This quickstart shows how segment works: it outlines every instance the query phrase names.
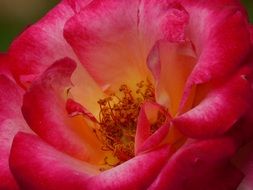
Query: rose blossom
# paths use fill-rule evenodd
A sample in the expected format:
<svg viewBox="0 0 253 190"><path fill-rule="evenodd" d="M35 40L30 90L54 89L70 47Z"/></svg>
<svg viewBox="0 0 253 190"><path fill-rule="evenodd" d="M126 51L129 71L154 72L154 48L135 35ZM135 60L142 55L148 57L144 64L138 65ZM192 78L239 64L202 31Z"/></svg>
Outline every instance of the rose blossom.
<svg viewBox="0 0 253 190"><path fill-rule="evenodd" d="M24 31L12 44L7 54L0 56L0 106L0 152L0 189L29 189L44 190L67 189L121 189L222 190L251 187L250 180L252 173L250 169L252 144L252 76L252 28L248 22L246 12L238 1L226 0L201 1L193 0L141 0L63 0L41 20Z"/></svg>

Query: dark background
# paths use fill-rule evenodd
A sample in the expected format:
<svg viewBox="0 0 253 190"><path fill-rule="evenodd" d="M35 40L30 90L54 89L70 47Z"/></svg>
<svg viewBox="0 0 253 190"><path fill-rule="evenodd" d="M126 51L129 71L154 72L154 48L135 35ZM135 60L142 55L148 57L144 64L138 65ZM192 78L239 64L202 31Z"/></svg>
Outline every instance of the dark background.
<svg viewBox="0 0 253 190"><path fill-rule="evenodd" d="M21 32L25 29L25 27L35 22L40 18L60 0L0 0L0 51L6 51L9 45L14 38ZM250 20L253 24L253 0L240 0L245 6L249 13Z"/></svg>

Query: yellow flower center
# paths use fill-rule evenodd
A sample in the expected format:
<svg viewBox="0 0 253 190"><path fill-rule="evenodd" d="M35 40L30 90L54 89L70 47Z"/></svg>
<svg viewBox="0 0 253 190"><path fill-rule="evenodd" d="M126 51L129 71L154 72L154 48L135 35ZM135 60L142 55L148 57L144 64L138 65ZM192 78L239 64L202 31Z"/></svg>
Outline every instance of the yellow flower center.
<svg viewBox="0 0 253 190"><path fill-rule="evenodd" d="M136 84L137 88L136 92L132 92L127 85L121 85L117 94L115 93L110 95L106 98L98 100L98 103L100 107L99 119L99 123L100 127L96 132L97 136L103 145L102 150L107 151L112 151L114 157L119 161L115 165L120 164L134 157L134 146L137 123L138 118L140 109L142 105L145 101L150 101L155 102L154 86L148 81L142 81ZM165 118L164 114L158 114L157 121L151 124L151 131L152 133L159 128L166 118ZM105 162L108 166L110 164L105 157Z"/></svg>

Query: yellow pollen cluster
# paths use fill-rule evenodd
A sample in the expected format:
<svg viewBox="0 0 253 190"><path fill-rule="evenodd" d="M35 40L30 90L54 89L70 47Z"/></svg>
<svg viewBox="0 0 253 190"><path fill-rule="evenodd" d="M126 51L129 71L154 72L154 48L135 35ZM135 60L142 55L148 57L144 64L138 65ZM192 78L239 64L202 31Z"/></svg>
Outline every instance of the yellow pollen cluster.
<svg viewBox="0 0 253 190"><path fill-rule="evenodd" d="M155 97L153 85L148 81L146 82L142 81L136 84L137 90L134 92L131 91L127 85L121 85L119 89L119 94L112 94L106 98L98 100L98 104L100 105L99 122L100 127L99 130L99 138L103 145L102 150L107 151L112 151L114 156L119 160L119 164L130 159L134 156L134 145L137 121L140 109L144 101L155 101ZM163 114L158 117L158 121L151 126L151 131L154 132L161 124L165 119Z"/></svg>

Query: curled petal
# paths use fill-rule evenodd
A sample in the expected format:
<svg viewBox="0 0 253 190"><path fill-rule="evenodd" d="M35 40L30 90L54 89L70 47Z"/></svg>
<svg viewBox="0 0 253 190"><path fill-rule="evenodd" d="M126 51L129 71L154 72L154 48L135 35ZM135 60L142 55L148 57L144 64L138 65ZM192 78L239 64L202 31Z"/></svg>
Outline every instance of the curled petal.
<svg viewBox="0 0 253 190"><path fill-rule="evenodd" d="M145 102L141 108L138 119L135 140L135 154L139 154L141 152L146 151L159 146L160 142L164 139L168 132L169 128L168 120L170 120L170 118L160 105L153 103L149 102ZM162 126L156 131L152 134L151 129L151 125L155 123L158 119L158 114L163 114L165 118L166 116L166 121L163 122L167 124L160 124L164 126Z"/></svg>
<svg viewBox="0 0 253 190"><path fill-rule="evenodd" d="M185 134L190 137L197 138L202 138L209 137L217 135L222 134L232 127L239 118L244 114L248 107L249 96L250 90L250 86L249 81L244 77L248 75L242 69L238 74L228 81L209 91L206 97L195 107L179 116L175 117L172 122L177 127Z"/></svg>
<svg viewBox="0 0 253 190"><path fill-rule="evenodd" d="M60 150L80 159L89 161L93 160L100 159L100 155L95 151L99 146L99 142L93 133L91 128L87 126L87 125L83 119L76 117L73 118L69 117L65 108L66 94L66 90L71 85L70 78L76 66L75 62L70 59L66 58L56 62L36 81L34 83L29 90L24 96L24 100L22 110L25 118L30 127L42 138L47 142ZM37 112L33 112L35 108Z"/></svg>
<svg viewBox="0 0 253 190"><path fill-rule="evenodd" d="M243 60L245 56L249 53L250 43L250 35L248 27L248 23L244 8L236 1L198 1L194 0L192 1L182 0L181 3L189 14L190 16L190 20L186 30L189 37L192 41L199 56L198 62L190 76L189 83L194 84L205 82L217 77L223 77L228 75L236 69Z"/></svg>
<svg viewBox="0 0 253 190"><path fill-rule="evenodd" d="M13 173L15 177L22 189L32 190L36 189L37 190L51 190L60 189L64 190L71 189L78 189L76 190L86 189L85 183L90 177L98 174L99 170L89 164L75 159L65 154L58 151L41 140L38 136L32 135L25 133L18 133L15 137L13 143L10 156L10 166Z"/></svg>
<svg viewBox="0 0 253 190"><path fill-rule="evenodd" d="M82 115L87 118L91 120L92 121L97 123L98 122L94 115L91 113L85 108L80 104L71 99L68 99L66 103L66 109L69 115L71 116Z"/></svg>
<svg viewBox="0 0 253 190"><path fill-rule="evenodd" d="M196 63L196 56L192 46L190 42L186 42L178 44L179 43L170 43L166 41L157 41L155 45L150 52L147 60L147 64L154 77L156 81L156 96L157 102L169 108L170 113L174 116L178 112L179 108L180 100L182 99L183 93L187 79L192 70Z"/></svg>

